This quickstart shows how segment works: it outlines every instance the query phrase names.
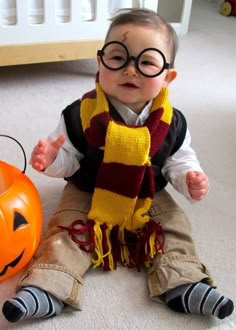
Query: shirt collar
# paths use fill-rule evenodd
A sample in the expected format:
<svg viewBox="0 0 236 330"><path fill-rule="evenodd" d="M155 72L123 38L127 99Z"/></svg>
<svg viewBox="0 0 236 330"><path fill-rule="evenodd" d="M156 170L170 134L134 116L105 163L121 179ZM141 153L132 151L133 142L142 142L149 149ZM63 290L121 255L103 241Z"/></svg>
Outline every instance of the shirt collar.
<svg viewBox="0 0 236 330"><path fill-rule="evenodd" d="M127 105L123 104L114 98L108 97L108 98L111 103L115 108L124 121L127 125L133 125L137 126L139 125L143 125L149 116L150 109L152 105L152 100L148 102L142 110L140 114L137 114L130 109Z"/></svg>

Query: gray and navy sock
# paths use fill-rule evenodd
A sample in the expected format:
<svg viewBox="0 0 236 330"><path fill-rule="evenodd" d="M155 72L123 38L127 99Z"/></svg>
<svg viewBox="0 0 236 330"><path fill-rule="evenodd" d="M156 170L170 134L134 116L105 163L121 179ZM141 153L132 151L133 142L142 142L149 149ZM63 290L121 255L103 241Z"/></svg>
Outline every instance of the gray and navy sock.
<svg viewBox="0 0 236 330"><path fill-rule="evenodd" d="M193 314L212 315L217 317L223 319L233 313L234 306L233 302L229 299L220 294L217 290L206 284L202 282L192 284L188 284L180 286L167 292L165 300L168 306L172 309L178 312L188 313Z"/></svg>
<svg viewBox="0 0 236 330"><path fill-rule="evenodd" d="M55 297L49 293L39 288L29 286L31 287L24 287L17 293L15 297L6 301L3 306L2 311L6 319L11 322L16 322L28 318L48 318L57 315L63 310L64 304L59 300Z"/></svg>

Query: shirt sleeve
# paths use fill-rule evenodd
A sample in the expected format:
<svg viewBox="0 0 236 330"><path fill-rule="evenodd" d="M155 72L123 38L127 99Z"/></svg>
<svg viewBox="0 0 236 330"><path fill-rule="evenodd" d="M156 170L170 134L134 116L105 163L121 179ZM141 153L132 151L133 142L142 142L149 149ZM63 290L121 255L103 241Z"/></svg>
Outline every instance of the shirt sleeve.
<svg viewBox="0 0 236 330"><path fill-rule="evenodd" d="M189 130L187 129L185 138L180 148L171 156L167 160L164 165L162 169L162 174L166 179L167 181L171 183L176 190L187 198L188 200L193 201L188 191L188 188L186 182L186 175L188 171L197 171L204 172L200 165L199 161L195 152L192 148L190 144L191 144L191 138Z"/></svg>
<svg viewBox="0 0 236 330"><path fill-rule="evenodd" d="M59 135L64 134L66 139L63 145L60 149L56 158L54 161L43 173L48 176L61 178L64 177L69 177L73 175L80 167L80 162L84 155L77 150L73 145L70 140L67 133L64 118L65 117L61 116L60 121L57 127L48 137L49 140L55 140Z"/></svg>

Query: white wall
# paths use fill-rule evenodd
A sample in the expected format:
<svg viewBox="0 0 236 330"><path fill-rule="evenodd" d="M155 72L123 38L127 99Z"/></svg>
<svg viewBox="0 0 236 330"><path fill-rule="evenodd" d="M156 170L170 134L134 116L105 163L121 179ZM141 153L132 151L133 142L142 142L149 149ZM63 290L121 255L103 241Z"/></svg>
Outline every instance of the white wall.
<svg viewBox="0 0 236 330"><path fill-rule="evenodd" d="M174 0L176 1L170 0L159 0L158 5L158 13L162 16L169 22L178 22L182 19L181 18L183 3L184 0Z"/></svg>

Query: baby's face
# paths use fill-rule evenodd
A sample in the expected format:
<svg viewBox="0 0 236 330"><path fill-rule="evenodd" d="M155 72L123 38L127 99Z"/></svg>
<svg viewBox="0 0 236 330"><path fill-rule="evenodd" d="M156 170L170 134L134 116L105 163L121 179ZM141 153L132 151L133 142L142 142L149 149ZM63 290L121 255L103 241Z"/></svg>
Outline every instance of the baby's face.
<svg viewBox="0 0 236 330"><path fill-rule="evenodd" d="M166 69L158 76L151 78L143 76L137 69L133 60L130 61L128 65L123 68L116 71L109 70L101 62L100 56L98 57L99 69L99 82L105 93L109 96L114 98L130 107L135 113L140 113L147 102L159 94L161 88L167 86L168 83L175 78L175 70L171 69L170 70ZM122 42L128 50L130 56L137 57L143 49L151 48L155 48L161 51L164 55L168 64L170 61L170 52L167 45L167 37L161 30L157 31L150 27L129 24L115 27L111 30L106 42L115 41Z"/></svg>

